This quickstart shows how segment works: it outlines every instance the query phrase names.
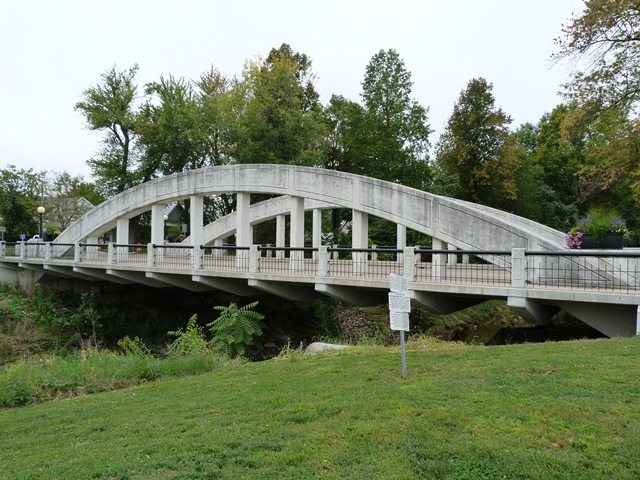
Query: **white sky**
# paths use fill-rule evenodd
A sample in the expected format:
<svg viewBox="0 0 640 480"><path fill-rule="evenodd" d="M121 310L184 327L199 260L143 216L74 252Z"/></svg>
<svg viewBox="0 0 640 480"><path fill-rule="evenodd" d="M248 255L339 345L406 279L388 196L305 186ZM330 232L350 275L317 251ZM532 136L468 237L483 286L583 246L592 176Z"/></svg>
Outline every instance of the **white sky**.
<svg viewBox="0 0 640 480"><path fill-rule="evenodd" d="M158 79L161 74L194 79L212 66L229 75L240 75L246 59L266 56L269 50L285 42L311 57L322 101L326 103L333 92L360 102L361 83L368 60L380 49L396 48L412 75L414 97L429 110L433 145L451 113L456 99L471 78L482 76L493 83L497 104L513 117L513 127L527 121L535 122L562 100L557 94L560 84L568 79L568 66L552 66L548 58L554 51L553 40L573 13L581 13L582 0L397 0L393 1L351 0L229 0L225 1L185 0L0 0L0 168L10 164L26 168L90 175L86 162L98 149L100 134L86 130L81 115L73 110L84 89L97 83L101 74L115 64L121 69L139 63L138 86Z"/></svg>

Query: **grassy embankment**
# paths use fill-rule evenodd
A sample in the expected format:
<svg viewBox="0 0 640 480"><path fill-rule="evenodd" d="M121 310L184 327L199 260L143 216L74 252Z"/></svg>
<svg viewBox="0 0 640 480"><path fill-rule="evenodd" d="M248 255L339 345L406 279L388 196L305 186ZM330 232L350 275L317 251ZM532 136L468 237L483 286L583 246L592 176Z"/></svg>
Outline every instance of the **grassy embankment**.
<svg viewBox="0 0 640 480"><path fill-rule="evenodd" d="M409 344L409 379L400 379L398 350L379 347L359 347L343 353L315 356L292 355L260 363L228 365L212 373L164 380L138 387L0 411L0 478L16 479L157 478L260 478L343 478L560 479L640 479L640 338L486 347L420 341Z"/></svg>

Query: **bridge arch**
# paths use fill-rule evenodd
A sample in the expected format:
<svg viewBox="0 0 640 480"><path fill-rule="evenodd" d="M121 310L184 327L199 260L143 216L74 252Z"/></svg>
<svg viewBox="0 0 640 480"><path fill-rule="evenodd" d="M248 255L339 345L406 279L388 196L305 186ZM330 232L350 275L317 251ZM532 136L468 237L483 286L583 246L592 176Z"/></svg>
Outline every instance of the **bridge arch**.
<svg viewBox="0 0 640 480"><path fill-rule="evenodd" d="M354 220L365 233L359 236L359 243L366 242L367 215L374 215L433 237L434 241L464 249L510 249L515 247L550 249L564 248L564 235L560 232L524 218L488 207L437 195L377 179L326 169L285 165L248 164L211 167L183 172L141 184L109 199L74 222L56 239L56 243L71 243L85 241L114 228L121 229L126 221L146 211L152 211L152 242L162 243L162 210L166 204L188 198L196 201L205 195L238 194L238 209L234 218L239 242L250 239L248 232L251 221L251 208L255 211L253 222L283 214L283 208L296 215L298 225L300 212L304 212L304 202L316 202L319 208L345 208L354 210ZM280 200L257 207L249 205L249 196L253 193L289 196L290 200ZM204 227L200 224L199 234L191 240L195 242L204 240ZM290 207L285 207L283 202L290 202Z"/></svg>

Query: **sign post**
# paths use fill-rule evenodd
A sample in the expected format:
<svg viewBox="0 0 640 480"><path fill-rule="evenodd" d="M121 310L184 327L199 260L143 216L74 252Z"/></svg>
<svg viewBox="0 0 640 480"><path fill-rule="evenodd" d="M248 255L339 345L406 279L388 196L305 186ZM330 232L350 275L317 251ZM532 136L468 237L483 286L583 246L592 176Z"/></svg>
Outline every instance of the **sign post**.
<svg viewBox="0 0 640 480"><path fill-rule="evenodd" d="M4 241L4 234L6 231L6 226L0 226L0 233L1 237L0 241Z"/></svg>
<svg viewBox="0 0 640 480"><path fill-rule="evenodd" d="M411 309L408 288L408 282L404 277L394 274L390 274L389 278L390 286L390 291L388 295L389 302L390 322L390 329L396 331L400 331L401 358L402 362L402 376L406 379L407 373L406 358L405 331L409 332L409 314Z"/></svg>

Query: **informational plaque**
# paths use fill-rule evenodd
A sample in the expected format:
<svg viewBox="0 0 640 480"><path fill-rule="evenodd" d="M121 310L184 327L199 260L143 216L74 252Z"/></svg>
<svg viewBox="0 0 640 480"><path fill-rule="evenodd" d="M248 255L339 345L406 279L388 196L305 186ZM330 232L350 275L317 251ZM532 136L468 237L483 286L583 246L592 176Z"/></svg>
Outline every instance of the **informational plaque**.
<svg viewBox="0 0 640 480"><path fill-rule="evenodd" d="M411 310L410 300L409 296L399 293L393 292L389 292L388 296L388 300L389 308L390 313L409 313Z"/></svg>
<svg viewBox="0 0 640 480"><path fill-rule="evenodd" d="M409 331L409 313L390 313L390 326L391 330L404 332Z"/></svg>

